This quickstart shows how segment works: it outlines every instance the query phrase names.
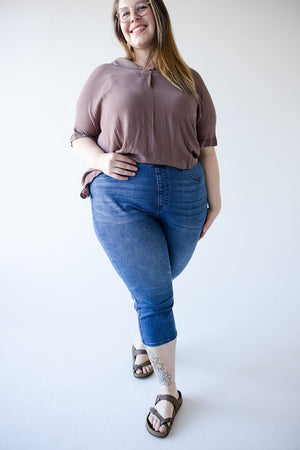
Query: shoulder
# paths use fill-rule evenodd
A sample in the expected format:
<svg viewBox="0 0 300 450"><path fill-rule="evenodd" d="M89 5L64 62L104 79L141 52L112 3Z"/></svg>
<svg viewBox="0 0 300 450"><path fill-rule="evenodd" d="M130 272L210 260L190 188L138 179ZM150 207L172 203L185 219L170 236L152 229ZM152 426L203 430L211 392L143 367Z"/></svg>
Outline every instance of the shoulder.
<svg viewBox="0 0 300 450"><path fill-rule="evenodd" d="M109 63L105 63L98 66L92 71L91 76L97 77L98 76L114 73L118 73L120 70L136 68L136 64L123 57L120 57L116 59Z"/></svg>
<svg viewBox="0 0 300 450"><path fill-rule="evenodd" d="M98 79L103 76L111 74L115 69L115 67L113 63L106 63L98 66L92 71L89 77L90 80L97 79Z"/></svg>
<svg viewBox="0 0 300 450"><path fill-rule="evenodd" d="M191 72L197 88L201 88L205 87L205 84L202 77L201 76L195 69L191 68L190 67Z"/></svg>
<svg viewBox="0 0 300 450"><path fill-rule="evenodd" d="M112 76L116 69L115 68L116 66L112 63L106 63L98 66L92 71L86 80L83 90L86 94L94 96L96 93L101 94L103 90L107 89L107 86L111 86L113 77Z"/></svg>
<svg viewBox="0 0 300 450"><path fill-rule="evenodd" d="M210 94L204 81L202 77L197 71L190 67L192 75L194 79L197 92L201 100L205 99L210 98Z"/></svg>

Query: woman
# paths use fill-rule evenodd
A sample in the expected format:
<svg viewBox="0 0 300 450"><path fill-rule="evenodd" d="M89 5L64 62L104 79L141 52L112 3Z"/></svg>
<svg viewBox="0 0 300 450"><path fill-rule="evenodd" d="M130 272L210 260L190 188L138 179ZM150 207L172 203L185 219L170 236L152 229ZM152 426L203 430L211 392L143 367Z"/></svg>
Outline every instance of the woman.
<svg viewBox="0 0 300 450"><path fill-rule="evenodd" d="M217 143L215 134L216 114L210 95L200 75L188 67L179 55L173 36L168 12L162 0L115 0L113 7L113 19L116 36L126 51L126 57L117 59L109 64L104 64L95 69L84 86L77 104L75 126L71 142L77 154L91 168L84 175L82 197L91 197L94 229L99 240L116 270L130 291L138 319L137 334L132 347L134 376L143 378L155 372L159 382L159 394L146 419L148 432L158 437L167 437L182 401L182 396L175 383L175 352L177 332L174 321L172 280L182 272L192 255L199 239L203 237L221 209L218 165L214 148Z"/></svg>

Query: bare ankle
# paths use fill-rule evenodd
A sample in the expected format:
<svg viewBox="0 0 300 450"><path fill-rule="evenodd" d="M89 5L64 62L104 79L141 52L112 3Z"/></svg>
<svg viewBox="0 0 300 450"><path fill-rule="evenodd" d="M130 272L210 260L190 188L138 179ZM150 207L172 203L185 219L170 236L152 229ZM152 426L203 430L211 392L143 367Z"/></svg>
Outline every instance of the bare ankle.
<svg viewBox="0 0 300 450"><path fill-rule="evenodd" d="M173 383L168 386L164 385L160 385L160 394L167 394L177 396L178 391L175 383Z"/></svg>
<svg viewBox="0 0 300 450"><path fill-rule="evenodd" d="M136 338L133 343L134 347L137 349L144 349L145 347L141 340L140 340Z"/></svg>

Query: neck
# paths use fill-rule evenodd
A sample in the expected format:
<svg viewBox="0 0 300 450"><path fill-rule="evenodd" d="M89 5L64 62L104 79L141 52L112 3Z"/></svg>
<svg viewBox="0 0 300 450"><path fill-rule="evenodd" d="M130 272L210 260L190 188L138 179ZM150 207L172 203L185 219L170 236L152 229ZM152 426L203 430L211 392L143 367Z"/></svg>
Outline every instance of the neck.
<svg viewBox="0 0 300 450"><path fill-rule="evenodd" d="M135 57L134 62L139 65L143 67L144 67L147 60L150 54L151 53L147 50L135 50ZM150 61L146 68L152 68L153 66L152 62Z"/></svg>

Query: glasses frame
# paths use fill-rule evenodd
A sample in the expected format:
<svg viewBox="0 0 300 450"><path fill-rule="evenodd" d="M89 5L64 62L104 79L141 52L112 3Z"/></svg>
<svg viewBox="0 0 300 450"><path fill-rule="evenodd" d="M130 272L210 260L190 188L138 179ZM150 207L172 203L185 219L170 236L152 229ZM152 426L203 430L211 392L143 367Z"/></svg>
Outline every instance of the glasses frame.
<svg viewBox="0 0 300 450"><path fill-rule="evenodd" d="M148 5L150 5L153 3L150 1L141 1L136 4L134 8L127 8L129 11L134 10L136 15L140 16L141 17L147 14L148 10L148 8L144 14L141 14L136 11L136 5L138 5L140 3L144 3ZM116 14L116 16L120 23L128 23L130 20L130 16L128 16L128 20L124 21L120 19L119 14L119 10Z"/></svg>

